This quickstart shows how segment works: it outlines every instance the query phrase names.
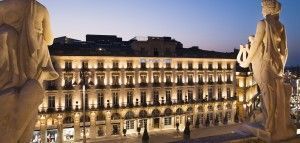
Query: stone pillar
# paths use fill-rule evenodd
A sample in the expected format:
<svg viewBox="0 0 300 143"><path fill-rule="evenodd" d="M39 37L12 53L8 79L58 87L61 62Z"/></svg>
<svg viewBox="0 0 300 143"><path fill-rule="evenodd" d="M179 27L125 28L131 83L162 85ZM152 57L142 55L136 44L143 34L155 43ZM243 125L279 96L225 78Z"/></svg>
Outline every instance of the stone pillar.
<svg viewBox="0 0 300 143"><path fill-rule="evenodd" d="M160 117L160 126L159 127L161 131L164 127L164 117Z"/></svg>
<svg viewBox="0 0 300 143"><path fill-rule="evenodd" d="M58 130L57 143L63 143L63 128L62 124L59 124L57 127Z"/></svg>
<svg viewBox="0 0 300 143"><path fill-rule="evenodd" d="M125 128L124 125L124 119L120 119L120 134L122 137L123 133L123 129Z"/></svg>
<svg viewBox="0 0 300 143"><path fill-rule="evenodd" d="M91 116L90 125L91 123L90 130L90 139L93 139L91 140L96 139L97 130L96 123L96 117L95 113L92 113Z"/></svg>
<svg viewBox="0 0 300 143"><path fill-rule="evenodd" d="M41 124L41 131L40 129L41 135L41 143L46 143L47 142L46 139L46 128L47 128L45 124Z"/></svg>
<svg viewBox="0 0 300 143"><path fill-rule="evenodd" d="M106 117L106 123L105 121L106 125L106 134L105 132L106 136L111 136L112 135L112 131L111 118L111 113L109 112L107 112Z"/></svg>
<svg viewBox="0 0 300 143"><path fill-rule="evenodd" d="M79 141L81 138L81 130L79 122L75 122L74 125L74 130L75 132L74 135L75 133L74 138L75 141Z"/></svg>

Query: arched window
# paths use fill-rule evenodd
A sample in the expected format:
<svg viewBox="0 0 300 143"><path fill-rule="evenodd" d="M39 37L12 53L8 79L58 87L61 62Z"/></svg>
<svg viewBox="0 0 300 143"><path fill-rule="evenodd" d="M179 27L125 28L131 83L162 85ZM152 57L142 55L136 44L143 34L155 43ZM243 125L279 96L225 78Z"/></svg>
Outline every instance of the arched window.
<svg viewBox="0 0 300 143"><path fill-rule="evenodd" d="M63 123L64 124L73 124L74 123L74 119L72 117L68 116L64 118Z"/></svg>
<svg viewBox="0 0 300 143"><path fill-rule="evenodd" d="M111 116L111 119L114 120L118 120L122 117L119 116L121 115L117 113L113 113Z"/></svg>
<svg viewBox="0 0 300 143"><path fill-rule="evenodd" d="M187 110L188 115L189 114L192 114L193 112L193 108L191 107L190 106Z"/></svg>
<svg viewBox="0 0 300 143"><path fill-rule="evenodd" d="M143 110L142 109L139 113L139 118L147 118L148 116L147 111Z"/></svg>
<svg viewBox="0 0 300 143"><path fill-rule="evenodd" d="M180 108L179 107L176 111L176 115L180 115L184 114L183 110Z"/></svg>
<svg viewBox="0 0 300 143"><path fill-rule="evenodd" d="M165 116L171 116L172 114L172 110L169 108L167 108L167 110L166 108L164 112Z"/></svg>
<svg viewBox="0 0 300 143"><path fill-rule="evenodd" d="M129 119L133 119L134 117L134 113L131 111L130 111L126 113L125 118L127 121Z"/></svg>
<svg viewBox="0 0 300 143"><path fill-rule="evenodd" d="M154 109L152 112L152 117L159 117L160 115L160 111L158 109Z"/></svg>
<svg viewBox="0 0 300 143"><path fill-rule="evenodd" d="M85 118L85 122L90 122L90 117L86 115ZM80 119L80 122L83 122L84 116L82 115Z"/></svg>
<svg viewBox="0 0 300 143"><path fill-rule="evenodd" d="M99 113L96 118L97 121L102 121L106 120L106 118L105 114L101 113Z"/></svg>

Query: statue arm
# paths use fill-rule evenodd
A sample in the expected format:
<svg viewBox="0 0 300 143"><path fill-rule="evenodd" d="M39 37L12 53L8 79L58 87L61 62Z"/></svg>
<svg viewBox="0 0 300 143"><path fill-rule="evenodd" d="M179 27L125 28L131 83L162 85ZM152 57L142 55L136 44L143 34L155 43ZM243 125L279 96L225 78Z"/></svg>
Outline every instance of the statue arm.
<svg viewBox="0 0 300 143"><path fill-rule="evenodd" d="M51 29L50 18L49 14L46 8L45 9L45 13L42 25L43 25L43 35L45 42L46 40L47 45L52 45L53 43L54 37L53 39L53 34Z"/></svg>
<svg viewBox="0 0 300 143"><path fill-rule="evenodd" d="M253 43L251 43L251 47L249 53L247 54L249 54L246 62L248 63L246 64L250 64L252 61L252 60L258 49L261 45L263 42L264 37L265 33L265 27L266 25L264 21L260 21L257 25L257 28Z"/></svg>
<svg viewBox="0 0 300 143"><path fill-rule="evenodd" d="M287 41L285 28L283 26L283 31L281 37L282 40L281 41L280 53L282 57L283 66L285 66L287 60L288 54Z"/></svg>

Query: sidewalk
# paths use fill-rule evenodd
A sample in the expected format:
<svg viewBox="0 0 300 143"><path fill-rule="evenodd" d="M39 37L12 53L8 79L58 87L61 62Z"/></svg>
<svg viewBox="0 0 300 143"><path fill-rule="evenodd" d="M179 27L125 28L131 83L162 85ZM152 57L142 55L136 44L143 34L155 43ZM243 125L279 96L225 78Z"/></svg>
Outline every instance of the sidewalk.
<svg viewBox="0 0 300 143"><path fill-rule="evenodd" d="M226 138L231 137L229 136L236 137L243 136L243 132L242 134L239 129L242 128L242 124L236 124L234 125L220 126L216 127L202 128L197 129L193 128L191 130L191 139L198 142L198 141L205 140L211 139L211 136L219 136L221 140L221 137ZM167 130L151 132L149 134L151 143L165 143L176 142L180 143L181 142L183 137L182 138L183 132L177 133L175 129L170 129L172 130ZM125 137L117 136L105 137L100 139L96 141L91 141L88 143L141 143L142 137L142 135L138 136L137 134L130 134Z"/></svg>

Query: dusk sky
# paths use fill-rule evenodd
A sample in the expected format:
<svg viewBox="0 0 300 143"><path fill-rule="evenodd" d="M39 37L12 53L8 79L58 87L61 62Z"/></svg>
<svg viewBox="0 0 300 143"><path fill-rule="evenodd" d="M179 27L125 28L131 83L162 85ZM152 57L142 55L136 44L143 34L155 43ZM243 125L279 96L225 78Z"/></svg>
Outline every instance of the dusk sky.
<svg viewBox="0 0 300 143"><path fill-rule="evenodd" d="M50 10L53 30L55 37L64 36L84 40L86 34L112 35L116 35L123 38L124 40L128 40L136 36L169 36L183 43L184 47L198 46L202 49L228 52L232 52L234 48L239 48L239 45L247 42L247 37L252 34L255 34L256 26L257 22L262 19L260 0L75 0L39 0ZM281 21L285 24L288 36L289 58L288 65L300 65L300 8L300 0L281 0L283 7L281 17Z"/></svg>

